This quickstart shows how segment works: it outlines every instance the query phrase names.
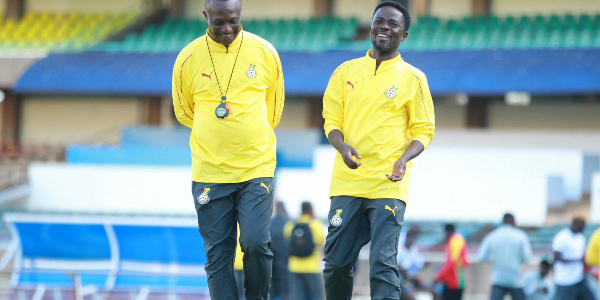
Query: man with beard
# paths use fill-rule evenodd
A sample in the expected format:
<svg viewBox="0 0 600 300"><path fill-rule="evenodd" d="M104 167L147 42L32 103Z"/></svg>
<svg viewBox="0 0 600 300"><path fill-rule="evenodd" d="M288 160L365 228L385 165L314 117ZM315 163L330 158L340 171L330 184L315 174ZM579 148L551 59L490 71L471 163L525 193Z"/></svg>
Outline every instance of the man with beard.
<svg viewBox="0 0 600 300"><path fill-rule="evenodd" d="M371 299L400 299L399 273L396 260L398 242L407 201L409 173L412 167L411 160L420 154L431 142L435 129L433 104L425 75L419 70L405 62L397 51L400 44L407 37L411 19L406 8L396 2L386 1L376 6L370 30L373 47L364 57L345 62L333 72L323 99L324 128L329 141L337 149L330 190L331 203L329 215L330 224L326 241L324 279L327 299L351 299L353 284L353 267L356 263L360 249L370 241L370 287Z"/></svg>
<svg viewBox="0 0 600 300"><path fill-rule="evenodd" d="M192 159L192 194L198 219L199 231L204 240L207 261L206 269L211 299L238 299L233 263L236 247L237 221L240 229L240 244L243 254L243 264L247 299L269 299L273 254L269 248L270 240L269 228L273 209L273 180L276 161L276 140L273 130L279 123L284 103L284 88L282 70L278 54L271 44L256 35L242 30L241 18L242 4L240 0L205 0L203 13L208 23L207 32L184 48L178 56L173 70L172 91L175 114L179 122L192 129L190 140Z"/></svg>

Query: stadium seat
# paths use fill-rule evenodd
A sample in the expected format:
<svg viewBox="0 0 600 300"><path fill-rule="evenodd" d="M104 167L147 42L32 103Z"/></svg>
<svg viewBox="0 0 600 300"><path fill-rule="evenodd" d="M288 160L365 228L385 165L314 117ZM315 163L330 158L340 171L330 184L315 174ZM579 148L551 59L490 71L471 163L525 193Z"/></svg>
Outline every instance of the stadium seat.
<svg viewBox="0 0 600 300"><path fill-rule="evenodd" d="M20 21L0 19L0 42L3 46L0 51L8 52L13 51L21 52L26 51L40 52L53 51L79 51L89 46L93 42L99 41L117 32L133 22L136 16L132 14L81 13L60 13L38 12L28 12Z"/></svg>

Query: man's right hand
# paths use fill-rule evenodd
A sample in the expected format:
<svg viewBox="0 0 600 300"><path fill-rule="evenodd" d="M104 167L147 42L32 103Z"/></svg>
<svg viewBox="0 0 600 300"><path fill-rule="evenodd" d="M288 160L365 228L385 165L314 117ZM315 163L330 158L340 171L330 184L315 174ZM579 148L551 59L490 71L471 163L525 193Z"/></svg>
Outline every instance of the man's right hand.
<svg viewBox="0 0 600 300"><path fill-rule="evenodd" d="M360 159L362 158L355 148L349 145L344 143L339 151L342 156L343 159L345 164L351 169L357 169L361 164L362 163L356 161L353 157Z"/></svg>
<svg viewBox="0 0 600 300"><path fill-rule="evenodd" d="M337 129L333 129L328 135L328 138L333 147L340 153L342 157L345 164L351 169L355 169L359 167L362 163L357 162L353 157L360 159L362 158L355 148L349 145L344 142L344 137L341 131Z"/></svg>

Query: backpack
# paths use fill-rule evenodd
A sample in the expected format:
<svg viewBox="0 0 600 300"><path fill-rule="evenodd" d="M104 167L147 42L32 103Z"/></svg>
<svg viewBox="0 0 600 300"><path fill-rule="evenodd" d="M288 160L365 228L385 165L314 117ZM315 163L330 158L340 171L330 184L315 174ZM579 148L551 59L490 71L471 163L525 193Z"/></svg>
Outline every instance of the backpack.
<svg viewBox="0 0 600 300"><path fill-rule="evenodd" d="M291 235L290 245L289 252L290 256L303 257L307 257L311 255L314 251L315 247L313 236L308 223L296 223L292 230Z"/></svg>

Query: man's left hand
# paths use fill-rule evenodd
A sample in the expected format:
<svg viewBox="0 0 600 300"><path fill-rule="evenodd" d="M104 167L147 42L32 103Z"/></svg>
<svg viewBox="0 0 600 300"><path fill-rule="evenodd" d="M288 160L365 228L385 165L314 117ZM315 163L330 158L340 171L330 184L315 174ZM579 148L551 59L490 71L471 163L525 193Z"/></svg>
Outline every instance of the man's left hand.
<svg viewBox="0 0 600 300"><path fill-rule="evenodd" d="M390 180L395 182L397 181L401 181L403 178L405 174L406 170L406 166L407 162L406 163L402 157L395 161L393 168L393 171L391 175L387 174L386 173L386 177Z"/></svg>

